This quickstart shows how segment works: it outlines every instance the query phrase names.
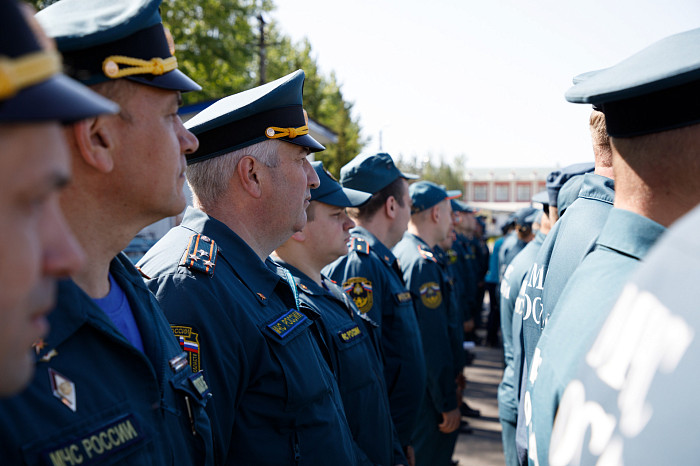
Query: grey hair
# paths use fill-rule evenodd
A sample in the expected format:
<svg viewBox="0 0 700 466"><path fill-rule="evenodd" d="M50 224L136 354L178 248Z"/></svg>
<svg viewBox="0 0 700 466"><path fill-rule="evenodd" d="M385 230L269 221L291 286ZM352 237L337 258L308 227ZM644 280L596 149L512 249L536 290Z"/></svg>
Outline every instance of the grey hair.
<svg viewBox="0 0 700 466"><path fill-rule="evenodd" d="M193 202L195 207L202 208L216 203L217 201L228 188L229 181L233 175L240 160L246 156L250 156L268 167L276 167L279 162L278 149L281 141L273 140L266 140L223 155L190 165L186 168L187 181L193 193Z"/></svg>

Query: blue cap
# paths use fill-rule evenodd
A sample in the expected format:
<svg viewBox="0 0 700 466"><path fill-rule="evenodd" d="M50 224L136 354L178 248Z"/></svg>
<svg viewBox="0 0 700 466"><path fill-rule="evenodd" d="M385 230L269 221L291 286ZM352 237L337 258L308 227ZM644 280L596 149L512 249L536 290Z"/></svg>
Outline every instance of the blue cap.
<svg viewBox="0 0 700 466"><path fill-rule="evenodd" d="M461 196L461 191L455 190L446 191L445 189L430 181L419 181L409 186L409 192L412 202L412 214L418 213L432 207L445 199L454 199Z"/></svg>
<svg viewBox="0 0 700 466"><path fill-rule="evenodd" d="M0 75L5 77L0 88L0 122L31 122L53 120L70 122L105 113L116 113L119 109L118 105L94 92L81 84L61 74L61 58L57 52L50 50L43 50L22 13L16 0L0 1Z"/></svg>
<svg viewBox="0 0 700 466"><path fill-rule="evenodd" d="M584 74L582 79L566 92L566 99L571 102L595 104L605 113L608 134L615 137L629 137L658 132L694 124L700 122L700 105L696 105L700 96L700 29L695 29L662 39L625 60L610 68Z"/></svg>
<svg viewBox="0 0 700 466"><path fill-rule="evenodd" d="M387 186L398 178L413 179L418 179L416 175L402 173L396 166L391 156L387 153L368 154L359 155L341 168L340 175L340 183L344 186L374 194Z"/></svg>
<svg viewBox="0 0 700 466"><path fill-rule="evenodd" d="M523 225L527 226L531 225L535 218L539 210L529 206L520 209L513 214L513 218L517 224L523 226Z"/></svg>
<svg viewBox="0 0 700 466"><path fill-rule="evenodd" d="M549 205L550 201L549 199L549 195L547 190L544 190L537 193L532 197L531 201L537 203L539 203L545 205Z"/></svg>
<svg viewBox="0 0 700 466"><path fill-rule="evenodd" d="M323 166L322 162L319 161L311 163L318 176L320 181L319 187L311 190L311 200L320 202L338 207L358 207L368 202L372 195L364 192L348 188L343 188L339 183Z"/></svg>
<svg viewBox="0 0 700 466"><path fill-rule="evenodd" d="M580 174L569 179L561 188L558 194L558 200L557 209L560 217L564 214L565 210L578 198L579 193L584 177Z"/></svg>
<svg viewBox="0 0 700 466"><path fill-rule="evenodd" d="M199 138L199 147L197 151L187 155L187 163L191 164L212 158L267 140L276 139L308 148L314 153L326 149L308 133L308 118L302 106L303 88L305 74L301 69L286 76L266 84L219 100L186 122L184 126Z"/></svg>
<svg viewBox="0 0 700 466"><path fill-rule="evenodd" d="M549 205L554 206L558 206L558 194L563 185L572 177L593 171L595 167L594 162L585 162L570 165L562 169L551 172L546 179L546 186L549 197Z"/></svg>
<svg viewBox="0 0 700 466"><path fill-rule="evenodd" d="M451 199L450 203L451 201L452 210L458 212L473 213L477 212L477 210L469 206L464 202L458 199Z"/></svg>
<svg viewBox="0 0 700 466"><path fill-rule="evenodd" d="M199 85L177 69L172 38L163 27L159 11L161 0L62 0L47 7L36 14L36 18L50 37L54 38L59 49L63 54L65 68L70 75L84 83L90 85L122 78L159 88L184 92L202 89Z"/></svg>

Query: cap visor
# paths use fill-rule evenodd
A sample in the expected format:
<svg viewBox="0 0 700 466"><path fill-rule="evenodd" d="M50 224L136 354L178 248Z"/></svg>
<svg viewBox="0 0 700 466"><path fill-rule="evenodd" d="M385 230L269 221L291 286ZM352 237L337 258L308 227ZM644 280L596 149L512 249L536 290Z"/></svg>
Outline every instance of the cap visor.
<svg viewBox="0 0 700 466"><path fill-rule="evenodd" d="M286 142L300 146L308 147L311 152L319 152L325 150L325 147L319 143L310 135L306 134L306 135L299 136L292 138L284 137L279 139Z"/></svg>
<svg viewBox="0 0 700 466"><path fill-rule="evenodd" d="M409 179L418 179L421 177L419 176L414 174L400 173L400 175L402 178Z"/></svg>
<svg viewBox="0 0 700 466"><path fill-rule="evenodd" d="M173 90L183 92L196 91L200 91L202 87L178 69L176 69L159 76L144 75L130 76L126 78L133 81L150 86L168 90Z"/></svg>
<svg viewBox="0 0 700 466"><path fill-rule="evenodd" d="M313 198L313 190L312 193L312 200L338 207L358 207L368 202L372 195L364 192L348 188L344 188L333 192L319 198Z"/></svg>
<svg viewBox="0 0 700 466"><path fill-rule="evenodd" d="M0 102L0 121L37 121L56 120L64 122L75 121L102 114L113 114L119 112L119 105L105 98L76 81L62 74L57 74L43 82L25 89L13 97Z"/></svg>
<svg viewBox="0 0 700 466"><path fill-rule="evenodd" d="M458 190L448 190L446 199L457 199L461 197L462 196L462 192Z"/></svg>

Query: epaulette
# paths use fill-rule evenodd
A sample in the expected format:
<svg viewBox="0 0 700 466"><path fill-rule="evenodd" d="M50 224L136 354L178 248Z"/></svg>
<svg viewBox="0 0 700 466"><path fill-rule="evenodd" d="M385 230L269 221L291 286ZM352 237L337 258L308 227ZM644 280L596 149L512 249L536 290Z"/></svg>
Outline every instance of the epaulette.
<svg viewBox="0 0 700 466"><path fill-rule="evenodd" d="M368 243L364 239L357 237L351 237L349 251L354 251L365 254L365 255L369 255L370 248Z"/></svg>
<svg viewBox="0 0 700 466"><path fill-rule="evenodd" d="M213 276L218 252L218 247L212 239L204 235L198 234L194 234L190 238L188 246L184 253L179 265L187 267L190 270L208 274L210 277Z"/></svg>
<svg viewBox="0 0 700 466"><path fill-rule="evenodd" d="M423 259L430 260L434 261L432 262L437 262L437 260L435 257L434 253L428 248L427 248L421 244L418 244L417 248L418 248L419 253Z"/></svg>

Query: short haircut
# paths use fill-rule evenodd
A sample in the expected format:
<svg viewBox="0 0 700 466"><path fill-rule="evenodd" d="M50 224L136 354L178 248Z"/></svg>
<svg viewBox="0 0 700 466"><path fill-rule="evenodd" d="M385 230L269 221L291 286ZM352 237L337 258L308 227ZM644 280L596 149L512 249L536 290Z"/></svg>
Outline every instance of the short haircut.
<svg viewBox="0 0 700 466"><path fill-rule="evenodd" d="M405 192L404 189L407 189L402 181L404 179L400 177L376 193L374 193L368 202L360 207L347 209L348 215L354 218L369 220L371 220L374 216L386 202L389 197L393 196L401 207L405 206L403 196Z"/></svg>
<svg viewBox="0 0 700 466"><path fill-rule="evenodd" d="M215 204L228 188L228 184L235 171L238 164L243 157L250 156L269 167L276 167L279 162L278 149L281 142L276 140L268 140L233 151L229 153L193 164L188 166L186 171L188 183L193 193L193 202L196 208L201 208Z"/></svg>
<svg viewBox="0 0 700 466"><path fill-rule="evenodd" d="M589 121L591 135L595 158L596 166L605 167L612 167L612 150L610 146L610 141L608 136L605 116L601 111L593 110L590 116Z"/></svg>

